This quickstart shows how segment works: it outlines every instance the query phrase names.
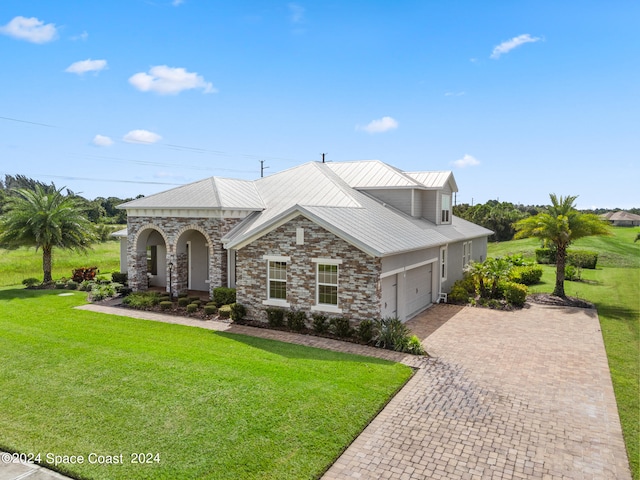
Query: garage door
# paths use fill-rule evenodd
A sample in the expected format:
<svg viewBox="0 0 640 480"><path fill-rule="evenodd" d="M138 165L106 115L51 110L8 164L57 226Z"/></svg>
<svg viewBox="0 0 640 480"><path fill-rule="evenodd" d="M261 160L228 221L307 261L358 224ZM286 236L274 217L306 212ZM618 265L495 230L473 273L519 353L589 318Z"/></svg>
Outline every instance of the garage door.
<svg viewBox="0 0 640 480"><path fill-rule="evenodd" d="M397 317L397 275L392 275L381 279L381 314L382 318L392 317Z"/></svg>
<svg viewBox="0 0 640 480"><path fill-rule="evenodd" d="M409 318L414 314L422 310L432 303L432 263L424 266L406 271L405 284L405 299L407 307L407 318Z"/></svg>

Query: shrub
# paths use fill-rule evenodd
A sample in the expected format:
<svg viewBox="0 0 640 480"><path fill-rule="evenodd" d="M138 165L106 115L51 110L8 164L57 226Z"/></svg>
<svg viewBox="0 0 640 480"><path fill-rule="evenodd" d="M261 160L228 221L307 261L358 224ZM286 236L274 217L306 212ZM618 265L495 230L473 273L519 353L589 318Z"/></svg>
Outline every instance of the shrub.
<svg viewBox="0 0 640 480"><path fill-rule="evenodd" d="M159 296L159 302L167 301L171 301L171 299L169 295L166 295L164 294Z"/></svg>
<svg viewBox="0 0 640 480"><path fill-rule="evenodd" d="M36 278L31 277L29 278L23 279L22 284L26 286L27 287L32 287L37 284L42 283Z"/></svg>
<svg viewBox="0 0 640 480"><path fill-rule="evenodd" d="M181 307L185 307L190 303L188 299L189 298L183 297L182 298L178 298L178 305Z"/></svg>
<svg viewBox="0 0 640 480"><path fill-rule="evenodd" d="M344 317L338 317L330 319L330 329L332 333L341 338L346 338L352 335L353 331L351 327L349 319Z"/></svg>
<svg viewBox="0 0 640 480"><path fill-rule="evenodd" d="M94 284L90 293L90 298L91 296L92 301L98 301L102 300L106 298L112 297L116 294L115 289L111 284L104 284L102 285L98 284Z"/></svg>
<svg viewBox="0 0 640 480"><path fill-rule="evenodd" d="M233 321L238 322L242 321L246 315L246 309L243 304L236 303L234 303L230 305L230 317Z"/></svg>
<svg viewBox="0 0 640 480"><path fill-rule="evenodd" d="M359 340L364 343L367 344L371 343L374 337L374 321L367 319L360 322L356 328L356 334Z"/></svg>
<svg viewBox="0 0 640 480"><path fill-rule="evenodd" d="M504 282L504 297L507 302L512 305L516 307L521 307L525 304L526 298L528 292L528 288L524 285L518 283L510 282Z"/></svg>
<svg viewBox="0 0 640 480"><path fill-rule="evenodd" d="M162 310L168 310L172 308L173 304L171 301L161 301L160 300L159 305Z"/></svg>
<svg viewBox="0 0 640 480"><path fill-rule="evenodd" d="M284 324L284 320L285 310L278 308L270 308L272 307L266 309L267 319L269 327L282 327Z"/></svg>
<svg viewBox="0 0 640 480"><path fill-rule="evenodd" d="M305 328L306 324L306 319L307 317L305 312L301 311L291 310L286 312L287 326L290 330L295 331L301 331Z"/></svg>
<svg viewBox="0 0 640 480"><path fill-rule="evenodd" d="M128 285L128 273L124 272L125 273L119 272L114 272L111 274L112 278L112 282L120 283L124 285Z"/></svg>
<svg viewBox="0 0 640 480"><path fill-rule="evenodd" d="M204 311L207 315L211 315L216 314L218 310L216 306L214 305L205 305L204 307Z"/></svg>
<svg viewBox="0 0 640 480"><path fill-rule="evenodd" d="M220 318L229 318L231 314L231 305L222 305L218 310L218 314Z"/></svg>
<svg viewBox="0 0 640 480"><path fill-rule="evenodd" d="M206 303L206 306L213 306L217 308L216 304L214 303L216 302L210 301Z"/></svg>
<svg viewBox="0 0 640 480"><path fill-rule="evenodd" d="M189 296L186 298L190 301L188 302L191 303L200 302L200 297L198 296Z"/></svg>
<svg viewBox="0 0 640 480"><path fill-rule="evenodd" d="M535 250L536 259L537 263L542 264L554 264L556 261L556 253L555 249L549 248L539 248Z"/></svg>
<svg viewBox="0 0 640 480"><path fill-rule="evenodd" d="M329 328L328 319L326 315L319 313L312 313L312 327L314 332L319 333L326 333Z"/></svg>
<svg viewBox="0 0 640 480"><path fill-rule="evenodd" d="M218 287L213 289L213 301L217 304L215 305L219 307L223 305L228 305L232 304L236 302L236 289L232 288L222 287Z"/></svg>
<svg viewBox="0 0 640 480"><path fill-rule="evenodd" d="M66 287L66 282L58 281L59 282L55 282L55 289L65 289Z"/></svg>
<svg viewBox="0 0 640 480"><path fill-rule="evenodd" d="M516 266L512 269L510 273L509 278L512 282L521 284L526 285L532 285L538 283L542 277L543 271L542 267L535 265L529 266Z"/></svg>
<svg viewBox="0 0 640 480"><path fill-rule="evenodd" d="M565 279L571 281L576 281L580 280L581 277L581 273L580 269L572 265L566 265L565 268Z"/></svg>
<svg viewBox="0 0 640 480"><path fill-rule="evenodd" d="M194 304L188 304L186 308L188 314L189 313L193 313L197 311L198 307L198 305Z"/></svg>
<svg viewBox="0 0 640 480"><path fill-rule="evenodd" d="M70 280L66 282L66 288L70 290L76 290L78 286L78 283L72 280Z"/></svg>
<svg viewBox="0 0 640 480"><path fill-rule="evenodd" d="M503 258L508 261L511 265L516 266L525 266L529 264L524 258L523 254L519 253L515 253L517 254L508 255Z"/></svg>
<svg viewBox="0 0 640 480"><path fill-rule="evenodd" d="M85 280L92 280L95 278L98 267L83 267L72 270L72 278L75 282L79 283Z"/></svg>
<svg viewBox="0 0 640 480"><path fill-rule="evenodd" d="M123 299L123 304L127 305L132 308L137 309L144 309L149 308L158 304L159 302L159 295L155 292L134 292L129 295ZM106 287L113 287L110 285L96 285L92 291L99 287L99 288Z"/></svg>
<svg viewBox="0 0 640 480"><path fill-rule="evenodd" d="M201 300L197 299L198 300L193 300L188 303L190 304L195 305L199 308L201 305Z"/></svg>
<svg viewBox="0 0 640 480"><path fill-rule="evenodd" d="M188 297L188 293L186 293L182 292L184 293L180 293L176 296L178 296L178 298L186 298Z"/></svg>
<svg viewBox="0 0 640 480"><path fill-rule="evenodd" d="M376 329L378 333L376 339L376 346L387 349L399 351L403 351L407 344L409 339L409 328L397 318L387 317L376 321Z"/></svg>
<svg viewBox="0 0 640 480"><path fill-rule="evenodd" d="M470 298L475 297L475 282L473 277L469 274L465 274L462 279L458 280L453 284L451 291L448 295L447 300L450 303L465 304L469 302Z"/></svg>
<svg viewBox="0 0 640 480"><path fill-rule="evenodd" d="M91 291L94 284L94 282L87 280L83 280L78 286L78 290L85 291Z"/></svg>
<svg viewBox="0 0 640 480"><path fill-rule="evenodd" d="M410 354L417 355L425 355L426 351L423 346L420 340L416 335L412 335L408 340L405 347L405 352Z"/></svg>
<svg viewBox="0 0 640 480"><path fill-rule="evenodd" d="M576 267L580 268L595 269L597 264L598 254L597 252L589 251L571 251L567 253L567 263Z"/></svg>

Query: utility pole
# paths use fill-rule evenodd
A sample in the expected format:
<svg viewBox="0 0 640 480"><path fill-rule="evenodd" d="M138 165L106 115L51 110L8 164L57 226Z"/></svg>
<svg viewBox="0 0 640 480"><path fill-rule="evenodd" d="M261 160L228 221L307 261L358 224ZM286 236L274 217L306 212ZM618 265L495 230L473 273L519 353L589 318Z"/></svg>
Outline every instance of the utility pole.
<svg viewBox="0 0 640 480"><path fill-rule="evenodd" d="M326 153L321 153L322 157L322 163L325 163L325 157Z"/></svg>
<svg viewBox="0 0 640 480"><path fill-rule="evenodd" d="M265 160L260 160L261 170L260 169L261 177L262 179L264 175L264 170L270 168L267 166L266 168L264 165Z"/></svg>

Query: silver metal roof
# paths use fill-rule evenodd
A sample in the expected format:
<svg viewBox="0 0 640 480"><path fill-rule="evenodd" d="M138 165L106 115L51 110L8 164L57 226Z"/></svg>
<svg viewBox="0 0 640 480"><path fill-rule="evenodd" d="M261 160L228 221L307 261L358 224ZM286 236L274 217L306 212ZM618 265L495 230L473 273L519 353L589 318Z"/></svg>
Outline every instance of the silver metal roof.
<svg viewBox="0 0 640 480"><path fill-rule="evenodd" d="M419 188L422 186L413 179L409 177L403 172L393 167L378 160L366 160L364 161L342 162L333 162L325 164L346 182L350 187L359 189L378 188Z"/></svg>
<svg viewBox="0 0 640 480"><path fill-rule="evenodd" d="M415 180L428 189L442 189L448 182L451 186L452 191L457 192L458 190L455 180L451 171L424 171L422 172L406 172L406 175Z"/></svg>

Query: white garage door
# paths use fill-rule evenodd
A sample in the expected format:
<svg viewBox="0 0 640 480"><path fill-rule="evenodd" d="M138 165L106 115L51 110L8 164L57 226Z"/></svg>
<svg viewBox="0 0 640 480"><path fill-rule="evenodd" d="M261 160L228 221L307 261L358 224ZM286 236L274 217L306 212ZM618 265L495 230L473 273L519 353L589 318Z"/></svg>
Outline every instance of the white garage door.
<svg viewBox="0 0 640 480"><path fill-rule="evenodd" d="M405 284L405 299L407 307L407 318L427 307L432 301L432 263L424 266L406 271Z"/></svg>

